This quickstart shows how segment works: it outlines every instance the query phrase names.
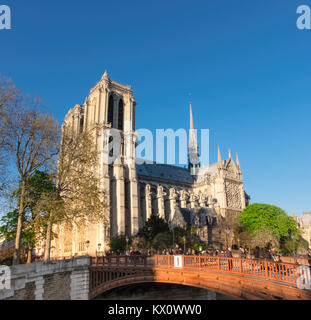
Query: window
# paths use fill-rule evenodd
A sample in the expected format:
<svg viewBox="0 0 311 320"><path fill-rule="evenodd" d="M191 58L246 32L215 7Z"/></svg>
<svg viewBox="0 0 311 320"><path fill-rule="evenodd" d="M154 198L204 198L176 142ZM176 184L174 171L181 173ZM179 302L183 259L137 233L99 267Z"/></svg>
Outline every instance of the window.
<svg viewBox="0 0 311 320"><path fill-rule="evenodd" d="M113 123L113 108L114 100L112 95L110 95L108 105L108 120L107 118L108 123L114 124Z"/></svg>
<svg viewBox="0 0 311 320"><path fill-rule="evenodd" d="M124 114L124 104L122 99L121 98L119 102L118 113L118 128L119 130L123 130Z"/></svg>

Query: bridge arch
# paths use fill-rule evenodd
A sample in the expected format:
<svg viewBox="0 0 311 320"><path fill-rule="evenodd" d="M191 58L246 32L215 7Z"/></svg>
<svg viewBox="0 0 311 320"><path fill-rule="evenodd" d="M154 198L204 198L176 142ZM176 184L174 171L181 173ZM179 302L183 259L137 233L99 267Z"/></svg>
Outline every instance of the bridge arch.
<svg viewBox="0 0 311 320"><path fill-rule="evenodd" d="M177 283L153 281L144 280L138 282L121 285L110 289L107 289L102 293L92 299L97 300L126 300L130 299L147 300L198 300L238 300L238 298L226 295L222 293L191 285Z"/></svg>
<svg viewBox="0 0 311 320"><path fill-rule="evenodd" d="M240 274L231 270L212 270L202 267L202 263L191 268L175 268L171 265L161 266L154 261L153 265L148 265L145 258L143 265L135 265L128 265L124 256L125 263L120 263L121 257L116 259L118 265L108 264L99 265L90 268L90 287L89 298L92 299L115 288L118 288L126 285L144 283L162 283L182 285L200 288L216 292L233 298L250 300L259 299L271 300L278 299L284 299L297 300L302 299L311 300L311 293L306 290L299 290L294 284L286 282L272 280L268 278L246 274ZM233 261L232 265L234 266L240 259Z"/></svg>

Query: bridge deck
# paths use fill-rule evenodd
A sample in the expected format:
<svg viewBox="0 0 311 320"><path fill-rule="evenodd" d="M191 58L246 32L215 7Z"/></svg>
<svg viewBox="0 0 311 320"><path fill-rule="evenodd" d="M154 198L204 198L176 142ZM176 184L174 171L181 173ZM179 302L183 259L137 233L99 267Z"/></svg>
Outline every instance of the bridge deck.
<svg viewBox="0 0 311 320"><path fill-rule="evenodd" d="M257 277L268 279L290 284L296 285L298 276L297 271L298 265L289 263L279 263L271 261L247 259L201 256L180 256L182 260L179 267L180 270L190 270L211 271ZM94 267L104 266L108 267L143 268L176 268L174 256L166 255L151 256L153 257L137 256L93 257L91 261L91 266Z"/></svg>

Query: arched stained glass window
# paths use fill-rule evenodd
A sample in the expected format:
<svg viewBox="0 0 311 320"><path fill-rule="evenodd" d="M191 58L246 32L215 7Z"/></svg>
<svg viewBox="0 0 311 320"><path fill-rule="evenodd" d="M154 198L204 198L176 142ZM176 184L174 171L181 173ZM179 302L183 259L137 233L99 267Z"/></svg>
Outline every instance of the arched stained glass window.
<svg viewBox="0 0 311 320"><path fill-rule="evenodd" d="M114 100L112 95L110 95L108 105L108 117L107 122L113 124L113 110Z"/></svg>
<svg viewBox="0 0 311 320"><path fill-rule="evenodd" d="M120 99L118 109L118 128L119 130L123 130L124 116L124 104L122 99Z"/></svg>

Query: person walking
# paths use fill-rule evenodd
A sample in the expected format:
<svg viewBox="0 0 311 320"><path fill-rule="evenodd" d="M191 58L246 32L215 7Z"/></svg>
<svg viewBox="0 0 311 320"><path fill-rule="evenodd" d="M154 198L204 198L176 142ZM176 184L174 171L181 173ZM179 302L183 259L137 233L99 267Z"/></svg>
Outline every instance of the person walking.
<svg viewBox="0 0 311 320"><path fill-rule="evenodd" d="M241 247L239 249L239 258L242 259L245 257L244 249Z"/></svg>
<svg viewBox="0 0 311 320"><path fill-rule="evenodd" d="M228 248L226 252L226 256L228 259L228 268L230 272L232 269L233 264L232 257L233 257L232 253L231 248Z"/></svg>

